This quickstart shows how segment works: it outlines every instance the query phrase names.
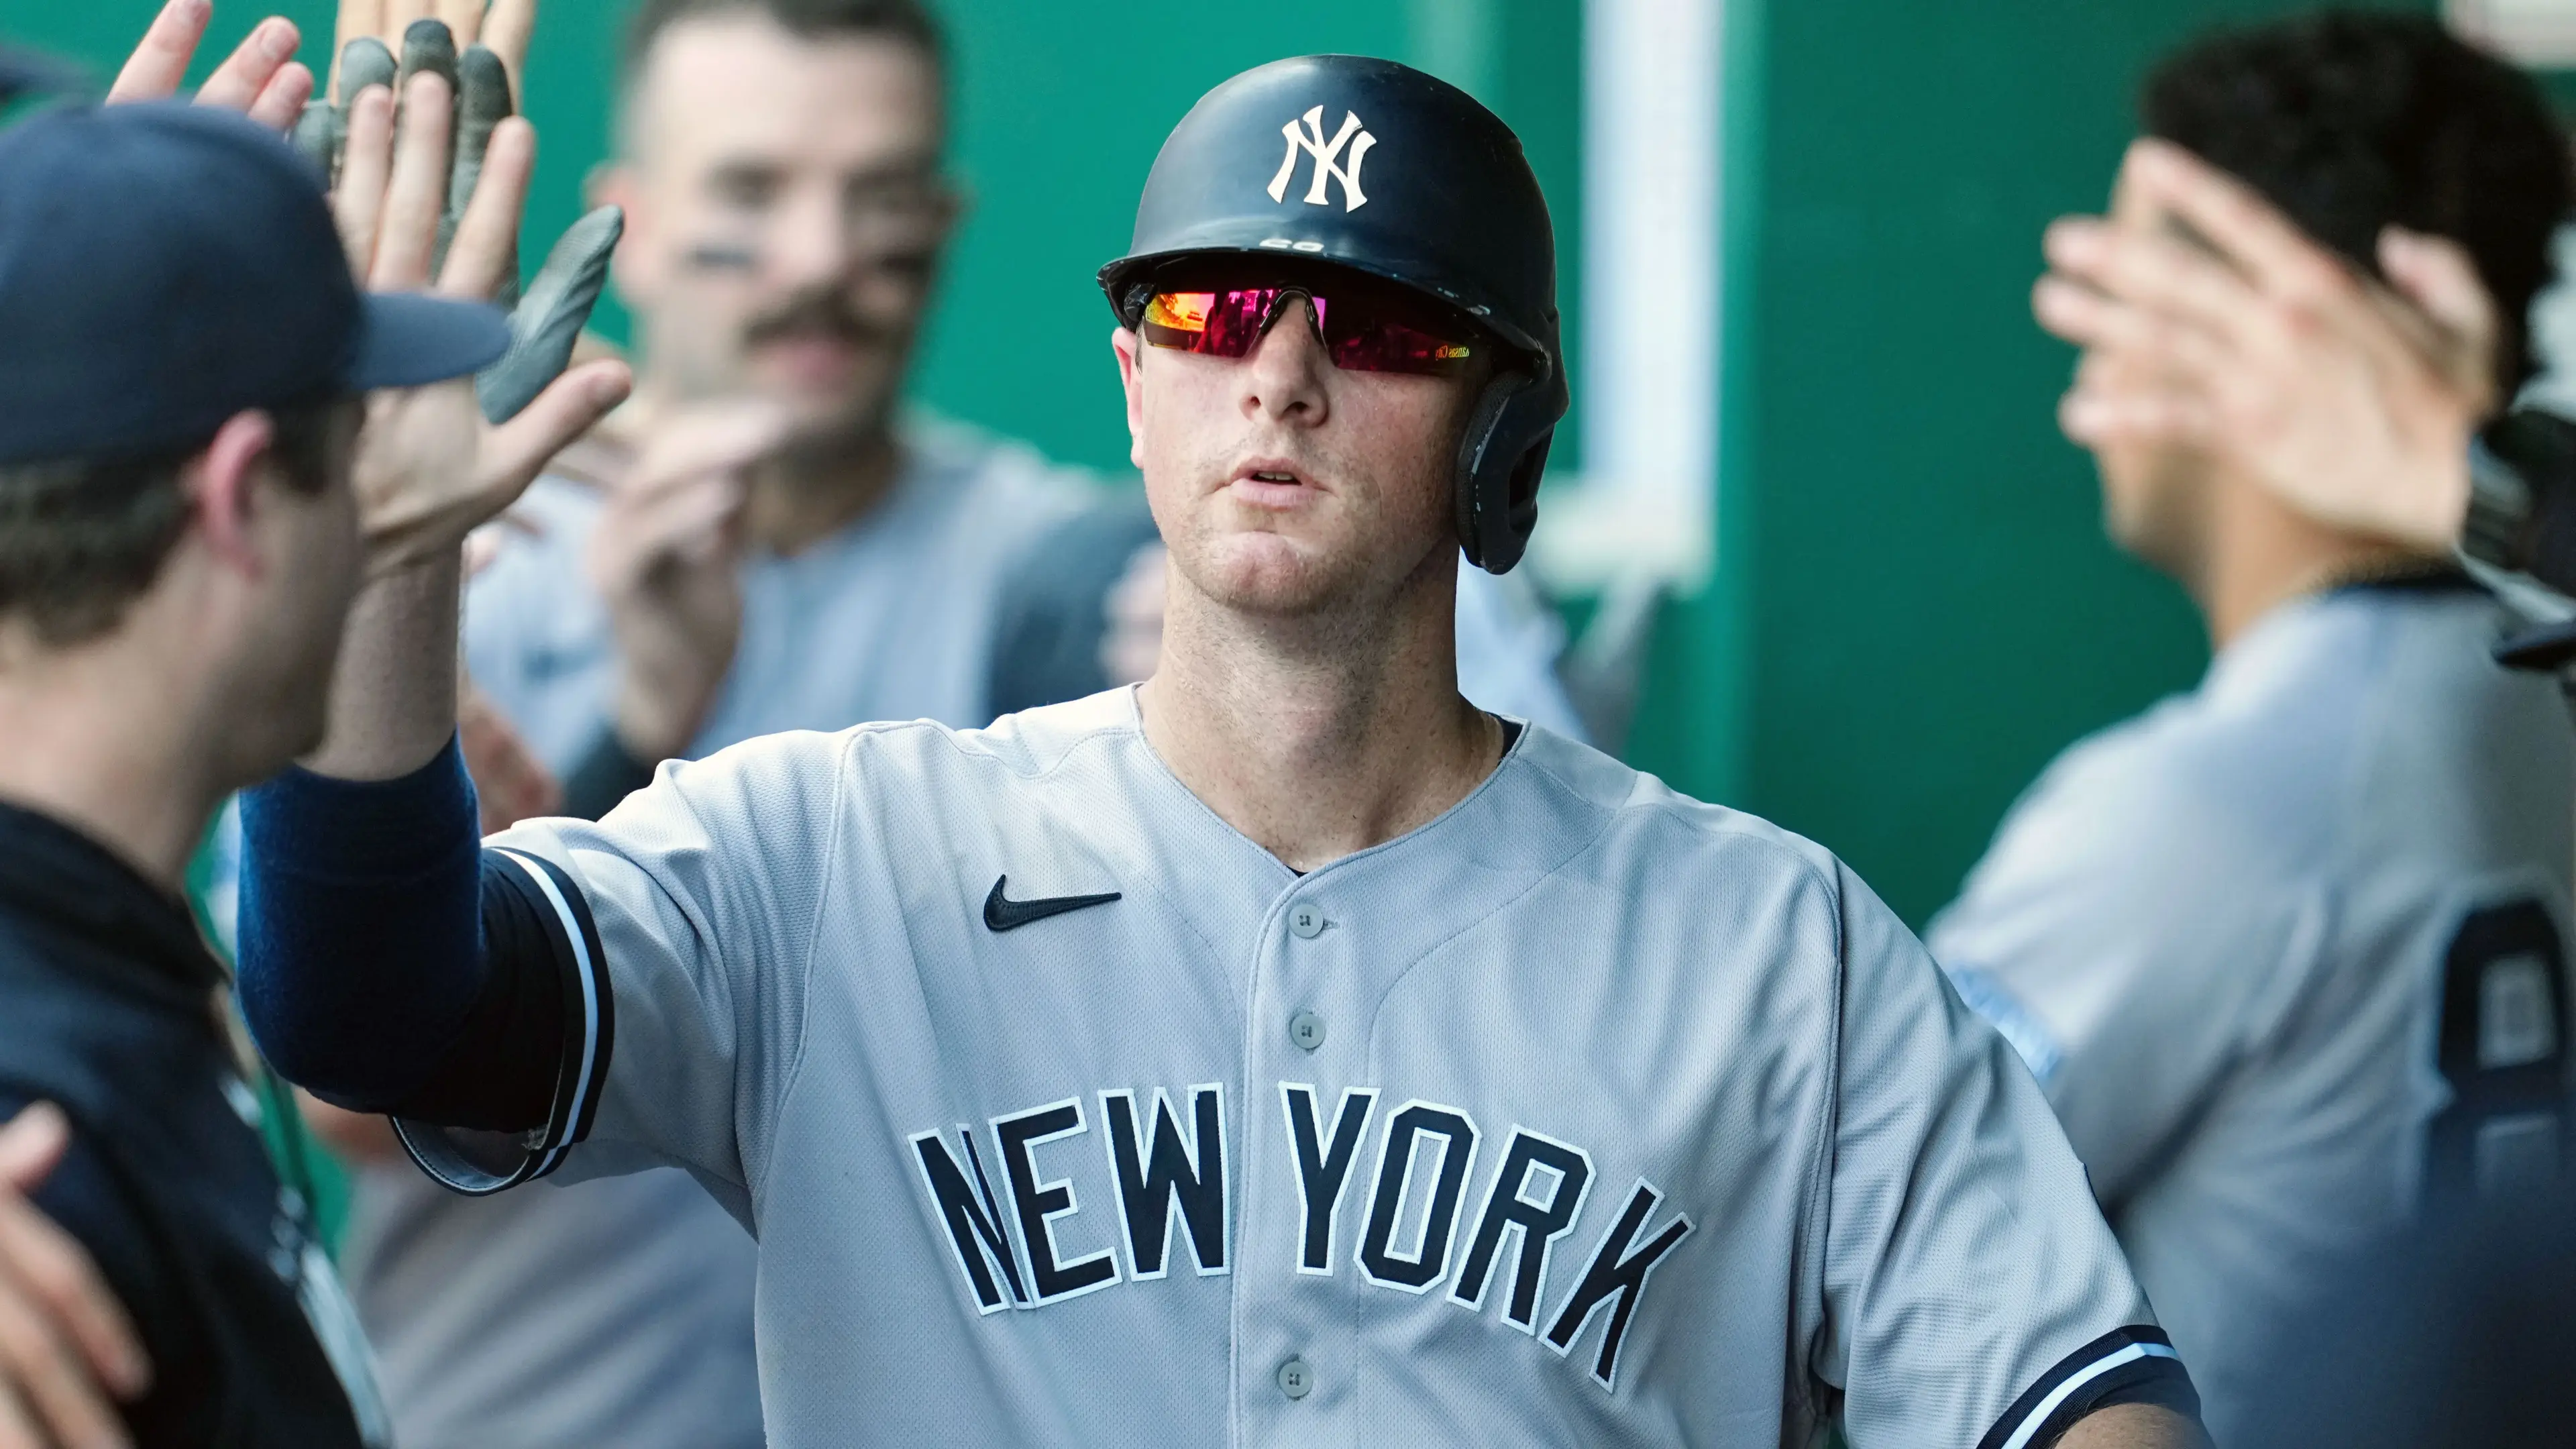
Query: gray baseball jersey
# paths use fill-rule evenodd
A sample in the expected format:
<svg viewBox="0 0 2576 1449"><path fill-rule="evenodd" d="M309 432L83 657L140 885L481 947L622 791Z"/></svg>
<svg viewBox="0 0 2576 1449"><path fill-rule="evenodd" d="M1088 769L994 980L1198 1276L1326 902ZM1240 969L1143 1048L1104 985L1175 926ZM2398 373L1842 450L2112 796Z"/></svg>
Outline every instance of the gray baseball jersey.
<svg viewBox="0 0 2576 1449"><path fill-rule="evenodd" d="M2571 849L2570 731L2550 681L2502 672L2486 656L2500 623L2495 605L2465 588L2351 589L2282 607L2222 652L2199 690L2070 749L2029 792L1928 939L1968 1001L1995 1019L2041 1079L2174 1341L2190 1359L2218 1442L2255 1394L2276 1320L2341 1255L2397 1223L2426 1195L2546 1174L2560 1139L2567 1078L2564 937Z"/></svg>
<svg viewBox="0 0 2576 1449"><path fill-rule="evenodd" d="M615 1442L624 1449L716 1449L762 1443L753 1352L754 1248L738 1226L678 1172L646 1172L498 1199L461 1199L399 1162L361 1174L343 1258L406 1449L521 1443ZM1026 557L1031 538L1086 495L1078 475L955 424L914 419L906 429L909 467L889 505L796 559L758 558L745 564L746 644L720 714L692 747L707 752L759 733L872 719L932 718L958 727L986 723L975 665L988 647L983 631L1011 571L1045 564ZM581 559L600 506L594 491L550 480L526 504L542 531L512 534L467 595L465 648L486 698L529 730L549 767L569 771L600 728L614 665L605 610L586 583ZM1481 702L1555 726L1574 717L1551 672L1562 639L1553 616L1514 609L1508 580L1467 568L1458 591L1461 687Z"/></svg>
<svg viewBox="0 0 2576 1449"><path fill-rule="evenodd" d="M2031 1077L1884 907L1827 852L1754 820L1690 800L1590 749L1528 727L1490 778L1434 823L1301 876L1224 824L1159 763L1124 689L960 732L925 723L767 737L664 772L600 823L533 821L486 842L544 893L591 996L536 1169L683 1165L759 1237L763 1395L772 1444L1225 1442L1795 1443L1838 1408L1854 1446L2021 1446L2121 1373L2177 1369Z"/></svg>

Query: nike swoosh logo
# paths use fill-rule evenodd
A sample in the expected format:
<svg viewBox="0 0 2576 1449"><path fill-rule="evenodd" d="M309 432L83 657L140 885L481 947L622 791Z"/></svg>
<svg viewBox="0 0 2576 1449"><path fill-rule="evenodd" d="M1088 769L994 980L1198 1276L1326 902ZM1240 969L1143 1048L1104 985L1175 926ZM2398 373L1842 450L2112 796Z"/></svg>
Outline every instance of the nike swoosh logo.
<svg viewBox="0 0 2576 1449"><path fill-rule="evenodd" d="M983 919L988 928L995 933L1009 931L1052 916L1118 901L1122 895L1117 892L1013 901L1006 897L1007 875L999 877L984 902Z"/></svg>

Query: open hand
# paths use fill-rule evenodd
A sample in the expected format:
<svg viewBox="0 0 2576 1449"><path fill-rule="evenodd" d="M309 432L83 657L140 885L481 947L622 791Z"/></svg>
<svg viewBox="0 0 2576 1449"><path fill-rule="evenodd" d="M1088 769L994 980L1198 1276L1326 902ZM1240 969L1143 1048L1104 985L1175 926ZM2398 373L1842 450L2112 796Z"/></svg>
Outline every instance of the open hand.
<svg viewBox="0 0 2576 1449"><path fill-rule="evenodd" d="M499 425L486 423L467 380L371 396L354 475L371 565L378 573L454 551L471 529L509 506L557 449L585 431L625 396L631 380L623 363L602 361L555 377L520 414ZM405 122L396 138L391 93L372 86L355 97L349 111L345 158L332 203L353 269L370 291L403 291L429 287L448 180L452 89L441 75L425 70L408 79L403 100ZM435 279L440 294L479 301L495 296L515 254L520 211L534 158L534 130L515 117L495 126L482 172Z"/></svg>
<svg viewBox="0 0 2576 1449"><path fill-rule="evenodd" d="M746 400L698 405L656 420L626 474L603 487L607 502L587 546L586 569L609 609L619 666L613 725L625 750L649 764L682 753L698 730L732 662L744 607L740 582L741 520L750 469L784 442L792 425L788 411L771 402Z"/></svg>
<svg viewBox="0 0 2576 1449"><path fill-rule="evenodd" d="M341 0L333 98L307 104L293 131L296 143L327 177L343 178L357 101L378 86L403 95L414 77L427 73L443 79L451 96L449 170L430 270L439 272L480 182L492 138L515 112L515 89L536 14L532 0L410 0ZM553 246L522 298L515 232L491 298L510 310L511 344L507 354L480 372L475 385L486 421L499 424L517 415L566 369L585 325L606 283L609 261L623 230L623 213L612 205L585 213Z"/></svg>
<svg viewBox="0 0 2576 1449"><path fill-rule="evenodd" d="M345 103L361 86L349 83L346 67L352 42L364 38L374 41L389 54L402 54L410 43L411 28L420 20L438 20L446 29L451 57L479 45L493 54L511 83L509 101L517 100L516 88L533 31L537 8L535 0L340 0L334 43L334 83L331 95Z"/></svg>
<svg viewBox="0 0 2576 1449"><path fill-rule="evenodd" d="M260 124L281 131L293 124L315 89L312 71L292 59L301 41L297 27L282 17L271 16L255 27L197 91L196 103L240 111ZM212 0L168 0L120 71L107 96L109 104L175 97L212 18Z"/></svg>
<svg viewBox="0 0 2576 1449"><path fill-rule="evenodd" d="M2184 223L2207 247L2170 232L2087 217L2062 218L2048 229L2045 250L2052 269L2034 288L2033 309L2046 329L2088 350L2087 363L2059 411L2067 436L2089 447L2134 440L2189 444L2242 468L2291 506L2328 525L2387 537L2430 551L2449 547L2467 503L2467 440L2498 402L2495 311L2464 251L2448 240L2391 229L2381 237L2379 263L2394 288L2377 284L2310 239L2252 190L2172 144L2144 139L2133 145L2121 171L2122 197Z"/></svg>

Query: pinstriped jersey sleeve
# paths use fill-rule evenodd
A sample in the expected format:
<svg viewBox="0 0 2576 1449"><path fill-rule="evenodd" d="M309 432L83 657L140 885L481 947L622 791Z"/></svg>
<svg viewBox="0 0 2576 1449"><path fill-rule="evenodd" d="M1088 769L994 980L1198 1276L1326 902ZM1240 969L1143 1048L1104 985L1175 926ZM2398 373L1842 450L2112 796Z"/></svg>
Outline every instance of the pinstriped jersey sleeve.
<svg viewBox="0 0 2576 1449"><path fill-rule="evenodd" d="M765 737L696 762L665 764L655 781L597 822L530 821L485 841L487 918L495 884L505 885L563 968L567 981L566 1038L554 1112L500 1169L513 1182L561 1167L573 1178L667 1163L687 1168L739 1217L749 1212L748 1188L762 1164L776 1093L789 1075L800 1040L804 984L823 881L831 875L842 736L796 734ZM497 1187L491 1163L429 1161L464 1144L406 1128L424 1165L453 1185Z"/></svg>
<svg viewBox="0 0 2576 1449"><path fill-rule="evenodd" d="M1825 1328L1815 1352L1818 1378L1843 1386L1845 1428L1853 1449L1899 1449L1936 1444L2012 1449L2045 1444L2087 1412L2132 1396L2189 1405L2187 1382L2088 1191L2085 1177L2030 1076L2003 1041L1958 1000L1923 949L1866 887L1837 866L1842 964L1824 1255Z"/></svg>

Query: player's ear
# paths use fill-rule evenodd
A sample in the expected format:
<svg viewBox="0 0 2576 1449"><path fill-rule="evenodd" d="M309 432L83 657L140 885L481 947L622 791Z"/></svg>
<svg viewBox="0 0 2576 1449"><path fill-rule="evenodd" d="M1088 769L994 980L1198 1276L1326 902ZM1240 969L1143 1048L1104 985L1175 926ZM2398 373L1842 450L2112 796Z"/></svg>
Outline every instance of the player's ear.
<svg viewBox="0 0 2576 1449"><path fill-rule="evenodd" d="M210 552L225 565L254 576L268 567L253 534L254 515L267 501L260 496L261 485L276 486L276 430L269 413L254 409L234 414L220 426L206 447L183 464L178 484L188 501L192 527L202 536Z"/></svg>
<svg viewBox="0 0 2576 1449"><path fill-rule="evenodd" d="M1141 469L1144 465L1142 439L1141 355L1139 338L1134 331L1123 326L1113 327L1110 339L1118 363L1125 400L1126 418L1131 437L1131 463Z"/></svg>

